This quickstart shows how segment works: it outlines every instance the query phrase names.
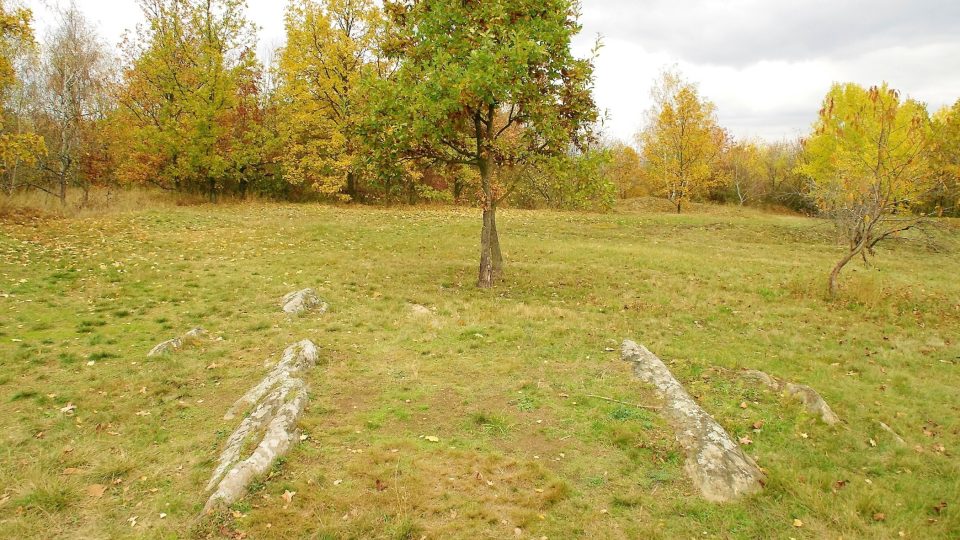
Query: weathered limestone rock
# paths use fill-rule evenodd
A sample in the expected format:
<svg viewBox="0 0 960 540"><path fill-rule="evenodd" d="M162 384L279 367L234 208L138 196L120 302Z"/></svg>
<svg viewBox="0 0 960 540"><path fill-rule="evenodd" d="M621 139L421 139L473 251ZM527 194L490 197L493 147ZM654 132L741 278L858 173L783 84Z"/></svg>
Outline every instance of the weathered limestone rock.
<svg viewBox="0 0 960 540"><path fill-rule="evenodd" d="M297 440L296 424L307 403L308 395L306 383L298 377L317 363L318 350L310 340L304 340L287 348L277 366L258 384L238 400L226 415L224 419L233 419L239 412L254 407L229 438L207 487L212 492L205 506L205 512L220 504L229 505L241 498L250 482L257 476L266 472L274 461L288 452ZM241 454L249 439L262 433L262 439L249 456L244 459Z"/></svg>
<svg viewBox="0 0 960 540"><path fill-rule="evenodd" d="M763 474L757 466L719 424L692 399L659 358L644 347L628 340L623 343L620 354L624 360L633 363L635 375L642 380L653 385L664 401L662 413L675 428L677 440L687 453L685 471L706 500L713 502L729 502L762 489Z"/></svg>
<svg viewBox="0 0 960 540"><path fill-rule="evenodd" d="M283 311L289 315L299 315L306 312L315 310L325 314L328 308L328 304L322 301L313 289L308 288L302 290L290 293L284 296L281 303Z"/></svg>
<svg viewBox="0 0 960 540"><path fill-rule="evenodd" d="M309 340L304 340L287 348L278 363L264 379L236 401L229 411L224 416L224 420L232 420L239 413L248 410L255 405L272 390L281 385L286 381L297 378L315 365L318 355L316 346Z"/></svg>
<svg viewBox="0 0 960 540"><path fill-rule="evenodd" d="M882 421L878 421L880 428L890 434L898 444L902 445L906 445L906 441L894 430L888 425Z"/></svg>
<svg viewBox="0 0 960 540"><path fill-rule="evenodd" d="M791 397L798 399L802 402L809 413L819 416L825 424L833 425L841 421L821 396L812 388L806 385L791 383L757 370L747 370L742 373L743 377L760 383L776 391L781 391Z"/></svg>
<svg viewBox="0 0 960 540"><path fill-rule="evenodd" d="M191 330L182 336L168 340L158 344L148 353L148 357L158 356L168 352L172 352L191 342L207 337L207 332L202 328L197 327Z"/></svg>

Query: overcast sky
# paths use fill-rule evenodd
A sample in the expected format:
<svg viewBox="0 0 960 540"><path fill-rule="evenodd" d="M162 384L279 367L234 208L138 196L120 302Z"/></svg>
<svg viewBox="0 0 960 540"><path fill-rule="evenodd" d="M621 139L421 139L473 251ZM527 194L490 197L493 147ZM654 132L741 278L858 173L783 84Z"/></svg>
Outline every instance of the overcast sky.
<svg viewBox="0 0 960 540"><path fill-rule="evenodd" d="M932 111L960 98L960 0L583 0L583 32L574 45L581 56L588 53L597 34L604 42L596 66L596 97L600 107L609 112L608 132L627 141L643 123L643 112L649 107L649 86L663 67L676 64L688 79L698 83L702 94L716 103L721 123L739 137L775 140L803 135L814 120L822 98L833 81L851 81L866 85L887 81L907 95L928 102ZM141 19L135 0L76 0L79 7L98 24L104 39L114 44ZM248 0L250 17L260 26L261 49L283 43L283 0ZM53 21L44 5L56 0L25 0L35 10L40 35Z"/></svg>

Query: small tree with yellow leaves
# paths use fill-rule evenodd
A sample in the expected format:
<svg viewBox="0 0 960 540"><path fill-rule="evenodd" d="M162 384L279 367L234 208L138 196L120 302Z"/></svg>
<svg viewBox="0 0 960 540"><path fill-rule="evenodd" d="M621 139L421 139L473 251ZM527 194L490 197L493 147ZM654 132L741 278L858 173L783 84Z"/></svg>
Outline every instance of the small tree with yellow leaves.
<svg viewBox="0 0 960 540"><path fill-rule="evenodd" d="M826 96L812 135L804 144L804 158L798 170L810 179L810 192L822 213L833 219L847 244L847 250L829 274L829 292L836 295L838 274L854 257L861 256L866 263L878 243L922 224L926 216L917 212L918 204L933 185L928 160L930 121L924 105L911 99L902 100L899 93L885 84L867 89L855 84L835 84Z"/></svg>

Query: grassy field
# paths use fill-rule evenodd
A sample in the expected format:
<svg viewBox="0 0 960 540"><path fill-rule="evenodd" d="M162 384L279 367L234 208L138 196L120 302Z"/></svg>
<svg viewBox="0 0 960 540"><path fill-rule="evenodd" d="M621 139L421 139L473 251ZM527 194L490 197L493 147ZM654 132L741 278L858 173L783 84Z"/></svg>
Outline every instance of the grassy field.
<svg viewBox="0 0 960 540"><path fill-rule="evenodd" d="M255 204L177 208L54 220L22 215L4 218L0 238L0 538L604 538L960 538L960 288L957 231L941 233L935 247L902 241L885 247L873 269L852 264L838 300L824 298L826 272L840 253L828 224L808 219L718 208L685 215L627 210L604 215L503 210L500 226L507 264L507 280L492 292L474 289L480 216L476 211L348 208ZM260 379L286 346L308 337L322 348L322 364L309 374L312 400L300 423L307 437L229 512L200 518L205 484L233 423L221 419L234 400ZM656 406L654 393L633 378L614 350L629 336L659 354L693 395L733 436L753 439L746 449L768 473L765 491L740 503L720 506L701 501L682 472L683 456L666 424L654 412L590 396ZM817 388L845 422L829 428L791 402L738 378L738 368L758 369ZM281 295L311 285L332 305L329 313L288 320L278 309ZM219 338L159 359L146 359L148 349L199 324ZM884 421L906 441L901 445L878 424ZM412 305L428 306L433 314L415 314Z"/></svg>

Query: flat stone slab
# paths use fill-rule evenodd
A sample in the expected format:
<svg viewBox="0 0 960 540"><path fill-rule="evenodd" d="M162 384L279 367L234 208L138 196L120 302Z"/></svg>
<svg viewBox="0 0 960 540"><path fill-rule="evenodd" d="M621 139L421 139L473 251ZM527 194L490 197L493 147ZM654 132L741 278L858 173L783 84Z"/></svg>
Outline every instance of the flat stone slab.
<svg viewBox="0 0 960 540"><path fill-rule="evenodd" d="M623 343L621 350L621 359L633 363L635 375L642 380L653 385L665 403L661 412L676 430L676 437L686 453L685 471L706 500L713 502L730 502L761 490L764 475L753 461L717 422L692 399L661 360L643 346L628 340Z"/></svg>
<svg viewBox="0 0 960 540"><path fill-rule="evenodd" d="M230 436L207 486L207 491L211 493L205 506L205 512L219 505L228 506L243 497L248 486L254 478L265 473L276 459L286 454L298 440L296 424L308 401L308 388L300 376L317 364L318 350L315 344L308 339L289 346L284 352L280 361L263 380L240 398L223 417L228 420L235 418L241 412L251 411ZM243 450L250 447L253 442L257 444L250 454L244 458ZM258 443L255 438L262 435Z"/></svg>
<svg viewBox="0 0 960 540"><path fill-rule="evenodd" d="M800 400L808 412L820 417L824 423L831 425L838 424L840 420L819 393L810 386L788 382L757 370L746 370L741 373L744 378L760 383L772 389L783 393L790 397Z"/></svg>
<svg viewBox="0 0 960 540"><path fill-rule="evenodd" d="M294 316L313 311L317 311L320 313L325 313L329 307L327 303L321 300L315 290L311 288L307 288L299 291L292 292L284 296L281 302L282 310L289 315Z"/></svg>
<svg viewBox="0 0 960 540"><path fill-rule="evenodd" d="M181 348L187 344L205 338L209 334L202 328L198 327L193 329L181 336L160 343L153 348L147 355L149 357L159 356L169 352L173 352Z"/></svg>

